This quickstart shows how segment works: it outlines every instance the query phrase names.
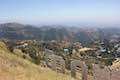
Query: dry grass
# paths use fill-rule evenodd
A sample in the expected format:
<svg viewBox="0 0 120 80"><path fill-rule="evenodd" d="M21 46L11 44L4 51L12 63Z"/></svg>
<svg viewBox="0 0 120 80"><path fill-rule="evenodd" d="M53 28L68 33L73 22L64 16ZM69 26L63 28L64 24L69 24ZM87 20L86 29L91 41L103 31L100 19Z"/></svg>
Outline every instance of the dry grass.
<svg viewBox="0 0 120 80"><path fill-rule="evenodd" d="M48 68L44 68L36 65L30 62L10 53L8 49L7 51L6 45L4 43L0 42L0 80L73 80L75 79L71 79L70 75L68 75L57 73Z"/></svg>
<svg viewBox="0 0 120 80"><path fill-rule="evenodd" d="M109 67L112 69L120 69L120 59L118 57L118 59L114 61L112 66Z"/></svg>

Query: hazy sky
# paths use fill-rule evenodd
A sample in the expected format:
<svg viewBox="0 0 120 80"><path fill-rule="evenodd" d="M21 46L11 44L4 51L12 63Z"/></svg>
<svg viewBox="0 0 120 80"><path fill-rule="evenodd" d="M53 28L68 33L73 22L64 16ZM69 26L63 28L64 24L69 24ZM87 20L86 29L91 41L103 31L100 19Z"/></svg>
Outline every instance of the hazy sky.
<svg viewBox="0 0 120 80"><path fill-rule="evenodd" d="M39 24L75 24L80 24L84 23L91 24L120 24L120 0L0 0L0 22L20 22L24 23Z"/></svg>

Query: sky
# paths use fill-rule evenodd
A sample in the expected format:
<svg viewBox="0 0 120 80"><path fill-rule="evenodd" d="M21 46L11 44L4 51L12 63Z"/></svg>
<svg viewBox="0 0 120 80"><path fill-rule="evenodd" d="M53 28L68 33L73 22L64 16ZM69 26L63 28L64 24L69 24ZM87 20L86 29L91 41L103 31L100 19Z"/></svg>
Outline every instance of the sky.
<svg viewBox="0 0 120 80"><path fill-rule="evenodd" d="M17 22L31 24L68 24L72 25L79 24L95 24L108 25L120 24L120 0L0 0L0 23L13 22Z"/></svg>

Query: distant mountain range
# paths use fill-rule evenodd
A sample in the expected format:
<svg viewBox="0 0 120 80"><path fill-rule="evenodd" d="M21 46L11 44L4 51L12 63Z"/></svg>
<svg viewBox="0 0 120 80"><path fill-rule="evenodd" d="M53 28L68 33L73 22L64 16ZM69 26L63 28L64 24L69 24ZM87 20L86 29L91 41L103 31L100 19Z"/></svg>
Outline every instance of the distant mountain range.
<svg viewBox="0 0 120 80"><path fill-rule="evenodd" d="M50 40L57 40L59 41L63 40L72 41L76 41L80 42L84 44L88 44L94 42L96 40L104 38L109 38L113 35L120 35L120 28L82 28L74 27L58 26L46 26L38 27L30 25L25 25L17 23L6 23L4 24L0 24L0 38L5 38L13 40L21 40L32 39L43 40L47 41Z"/></svg>

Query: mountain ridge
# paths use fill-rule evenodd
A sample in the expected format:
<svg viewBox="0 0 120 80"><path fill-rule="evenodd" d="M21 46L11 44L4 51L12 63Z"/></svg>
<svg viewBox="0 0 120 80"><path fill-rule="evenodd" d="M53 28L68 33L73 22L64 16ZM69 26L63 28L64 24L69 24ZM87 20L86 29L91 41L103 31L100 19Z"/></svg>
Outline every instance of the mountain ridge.
<svg viewBox="0 0 120 80"><path fill-rule="evenodd" d="M48 41L53 40L62 41L67 40L65 41L80 42L84 45L87 45L94 42L96 40L100 40L98 39L104 38L108 39L113 35L117 35L115 34L119 35L120 33L120 28L86 28L72 27L68 27L59 25L55 26L57 25L49 26L41 26L41 27L30 25L26 25L18 23L3 23L5 24L0 24L0 38L6 38L12 40L28 40L26 39L32 40L32 39Z"/></svg>

